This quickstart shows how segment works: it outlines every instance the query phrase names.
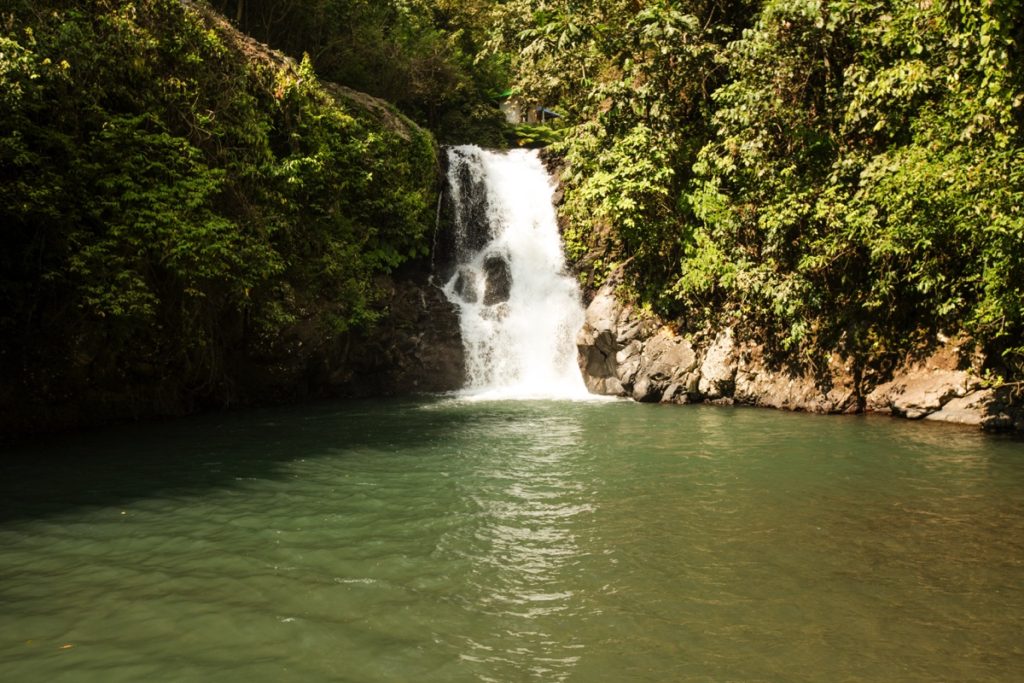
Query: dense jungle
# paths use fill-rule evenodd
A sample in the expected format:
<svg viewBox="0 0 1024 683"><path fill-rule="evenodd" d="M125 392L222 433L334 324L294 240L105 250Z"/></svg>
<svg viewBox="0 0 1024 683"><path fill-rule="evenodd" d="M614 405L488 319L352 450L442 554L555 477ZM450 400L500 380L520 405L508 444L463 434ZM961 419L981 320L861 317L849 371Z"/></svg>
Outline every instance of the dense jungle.
<svg viewBox="0 0 1024 683"><path fill-rule="evenodd" d="M1024 15L1012 0L312 0L41 0L3 0L0 9L0 398L4 431L171 413L340 391L308 381L308 375L346 364L346 348L366 343L388 311L386 284L428 272L440 178L438 145L539 146L560 171L562 236L574 272L589 290L619 273L621 295L689 332L732 326L760 339L779 359L813 366L834 351L866 367L917 352L952 336L968 340L985 356L984 381L1011 388L1024 378ZM509 123L500 105L553 112L547 122ZM269 380L258 376L298 355L304 367Z"/></svg>

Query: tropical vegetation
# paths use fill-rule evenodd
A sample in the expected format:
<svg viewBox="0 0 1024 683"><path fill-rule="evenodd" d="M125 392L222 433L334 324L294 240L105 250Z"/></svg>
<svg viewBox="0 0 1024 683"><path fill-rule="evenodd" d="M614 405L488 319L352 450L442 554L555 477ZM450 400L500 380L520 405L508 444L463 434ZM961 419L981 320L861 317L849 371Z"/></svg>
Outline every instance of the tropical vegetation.
<svg viewBox="0 0 1024 683"><path fill-rule="evenodd" d="M862 361L910 351L942 335L965 333L980 343L1003 374L1020 375L1024 365L1024 138L1021 130L1024 96L1024 15L1013 0L680 0L551 2L543 0L514 0L498 6L496 48L514 56L517 87L541 100L557 102L575 123L558 148L565 159L567 244L592 282L624 264L636 297L689 328L738 323L790 358L812 360L835 349Z"/></svg>
<svg viewBox="0 0 1024 683"><path fill-rule="evenodd" d="M301 330L325 341L368 331L382 312L377 279L427 255L438 190L437 142L545 145L563 167L561 211L567 250L584 283L592 287L621 272L626 294L690 332L736 325L786 360L812 363L835 350L863 364L898 356L956 334L976 340L997 382L1024 378L1024 16L1015 0L212 0L5 0L0 11L0 405L28 412L56 403L131 406L225 404L246 393L241 380L256 366L270 367L293 351ZM497 105L511 91L519 102L556 110L559 129L530 124L510 129Z"/></svg>
<svg viewBox="0 0 1024 683"><path fill-rule="evenodd" d="M367 326L380 313L374 279L428 253L436 193L436 149L431 136L382 104L369 108L318 79L308 58L296 65L240 37L203 6L171 0L63 2L17 1L0 11L0 222L4 234L0 258L0 389L5 418L32 417L66 403L103 414L185 410L237 401L254 366L273 367L302 338L334 339Z"/></svg>

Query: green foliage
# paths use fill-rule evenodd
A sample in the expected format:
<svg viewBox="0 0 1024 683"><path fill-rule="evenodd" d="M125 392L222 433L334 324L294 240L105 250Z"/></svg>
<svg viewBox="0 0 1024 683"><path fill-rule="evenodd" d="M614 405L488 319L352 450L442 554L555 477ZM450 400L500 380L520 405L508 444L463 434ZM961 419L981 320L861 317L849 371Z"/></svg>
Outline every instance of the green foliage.
<svg viewBox="0 0 1024 683"><path fill-rule="evenodd" d="M566 208L576 224L590 215L615 226L614 241L615 250L631 256L637 269L653 274L667 257L671 259L681 240L681 235L674 231L658 232L667 226L664 218L672 212L672 194L674 171L670 163L673 151L665 147L649 127L639 124L607 148L588 138L588 132L574 139L566 146L567 158L574 162L564 181L571 190ZM586 242L578 242L578 233L571 231L571 249L586 250Z"/></svg>
<svg viewBox="0 0 1024 683"><path fill-rule="evenodd" d="M994 357L1003 356L1012 375L1024 355L1022 185L1024 74L1021 57L1024 21L1011 0L822 0L735 2L589 0L569 5L538 0L510 0L500 6L492 48L513 51L519 89L528 97L567 111L565 141L558 146L567 163L564 210L568 252L586 268L626 262L634 291L665 315L679 315L692 327L739 321L780 350L798 356L836 349L862 359L880 358L942 333L965 332L980 338Z"/></svg>
<svg viewBox="0 0 1024 683"><path fill-rule="evenodd" d="M745 3L659 2L636 3L612 0L591 0L571 5L523 0L500 5L492 49L514 50L517 73L516 87L527 100L557 104L568 116L564 142L555 148L567 161L565 215L567 219L566 242L571 257L599 254L586 265L599 281L613 264L626 261L643 296L672 307L665 286L691 237L686 225L694 219L685 190L692 175L690 168L708 130L709 89L718 79L720 42L730 29L708 21L724 10L739 21L745 14Z"/></svg>
<svg viewBox="0 0 1024 683"><path fill-rule="evenodd" d="M301 64L297 78L285 77L279 85L281 111L290 125L288 151L274 168L286 221L293 228L278 235L282 247L303 255L302 266L291 271L300 288L323 300L348 302L348 321L334 320L335 330L373 320L371 281L375 273L390 272L407 260L427 254L426 230L430 226L435 162L432 140L409 125L404 136L384 131L357 119L339 107L317 81L308 58Z"/></svg>
<svg viewBox="0 0 1024 683"><path fill-rule="evenodd" d="M518 147L535 148L545 147L562 140L564 136L561 130L548 125L523 123L510 128L508 137L511 144Z"/></svg>
<svg viewBox="0 0 1024 683"><path fill-rule="evenodd" d="M701 153L698 198L704 236L685 259L675 292L688 304L707 300L779 334L782 345L789 348L838 347L855 355L874 356L912 345L918 335L960 329L987 341L997 353L1021 334L1019 271L1022 248L1001 236L1019 234L1021 185L1015 171L1023 147L1014 119L1020 115L1020 75L1008 62L1012 39L979 36L978 31L1020 31L992 19L998 3L961 7L951 3L808 2L803 4L767 2L756 25L729 49L733 80L715 93L717 134ZM740 256L714 276L701 280L687 274L718 262L722 249Z"/></svg>
<svg viewBox="0 0 1024 683"><path fill-rule="evenodd" d="M280 356L281 345L296 334L322 339L370 323L378 315L375 277L427 252L434 205L435 153L431 137L392 112L386 125L375 113L340 98L319 82L308 60L295 70L216 27L215 18L173 0L55 2L18 2L0 18L5 31L0 40L0 214L5 249L0 252L0 367L8 400L59 401L158 393L168 401L231 400L248 358Z"/></svg>
<svg viewBox="0 0 1024 683"><path fill-rule="evenodd" d="M386 99L420 124L433 131L441 142L463 144L470 142L492 146L503 145L504 119L490 93L504 89L507 76L502 56L480 57L482 42L486 35L491 0L375 0L246 0L239 17L237 0L223 0L210 3L237 18L239 27L259 39L298 58L305 53L311 55L317 73L326 79Z"/></svg>

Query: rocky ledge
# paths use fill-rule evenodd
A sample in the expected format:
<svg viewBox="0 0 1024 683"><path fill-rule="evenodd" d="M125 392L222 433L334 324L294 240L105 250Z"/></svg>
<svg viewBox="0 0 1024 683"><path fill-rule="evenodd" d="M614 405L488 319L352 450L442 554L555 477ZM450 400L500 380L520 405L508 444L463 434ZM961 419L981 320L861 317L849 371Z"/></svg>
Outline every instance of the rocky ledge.
<svg viewBox="0 0 1024 683"><path fill-rule="evenodd" d="M464 379L464 362L457 311L440 290L429 282L424 274L397 279L382 275L376 284L382 295L383 316L368 330L329 334L314 324L299 324L276 341L266 357L252 359L240 375L246 379L240 393L247 403L274 403L317 397L368 397L451 391L462 386Z"/></svg>
<svg viewBox="0 0 1024 683"><path fill-rule="evenodd" d="M993 430L1024 430L1024 415L1012 407L1006 393L986 388L978 376L982 360L957 342L946 340L927 358L908 361L886 374L885 381L866 379L849 362L835 353L818 367L791 368L774 366L766 358L762 344L740 338L729 328L698 338L683 337L664 322L616 299L614 281L599 288L587 309L585 323L577 339L580 363L587 386L593 393L631 397L640 402L685 403L705 402L749 405L818 413L880 412L905 417L977 426Z"/></svg>

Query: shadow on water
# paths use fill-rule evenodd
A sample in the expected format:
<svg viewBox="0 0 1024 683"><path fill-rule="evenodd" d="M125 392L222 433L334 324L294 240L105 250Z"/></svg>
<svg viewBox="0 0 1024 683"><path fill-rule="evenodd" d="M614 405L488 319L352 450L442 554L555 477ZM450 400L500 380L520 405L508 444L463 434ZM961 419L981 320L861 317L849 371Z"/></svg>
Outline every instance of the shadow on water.
<svg viewBox="0 0 1024 683"><path fill-rule="evenodd" d="M530 425L551 411L574 416L587 432L580 437L596 448L666 450L704 458L739 451L785 452L795 430L804 433L804 446L819 441L822 453L834 458L837 447L853 457L862 449L886 449L886 442L939 459L945 454L968 453L1003 440L949 425L915 424L879 417L814 416L744 408L651 406L631 403L586 404L570 407L531 402L500 402L465 404L427 396L419 399L343 401L186 418L169 422L131 425L39 440L9 448L0 461L0 522L62 514L79 508L117 506L159 495L192 494L233 487L245 479L278 479L288 476L289 464L305 458L344 457L367 450L386 456L446 447L460 439L481 443L508 424ZM991 453L999 463L998 453L1019 455L1019 441L1012 440ZM1004 464L1011 479L1021 475L1018 458L1011 456ZM652 424L671 423L672 428L651 430Z"/></svg>
<svg viewBox="0 0 1024 683"><path fill-rule="evenodd" d="M9 449L0 460L0 522L62 514L81 508L120 506L152 496L200 494L209 490L232 487L244 479L277 479L285 475L288 464L305 458L336 457L368 447L383 453L403 453L418 447L441 442L479 418L467 411L425 411L419 409L437 399L426 398L418 400L390 401L345 401L185 418L165 423L138 424L99 430L85 434L45 438Z"/></svg>
<svg viewBox="0 0 1024 683"><path fill-rule="evenodd" d="M1017 680L1023 655L1018 642L1024 603L1024 447L967 429L877 418L812 416L740 408L528 401L476 403L430 397L414 400L337 402L131 426L24 446L0 461L0 527L4 540L0 666L6 680L206 680L228 673L253 680ZM111 669L127 664L132 675L111 676Z"/></svg>

